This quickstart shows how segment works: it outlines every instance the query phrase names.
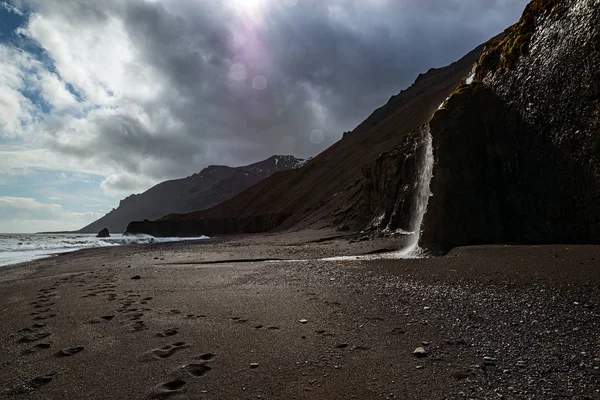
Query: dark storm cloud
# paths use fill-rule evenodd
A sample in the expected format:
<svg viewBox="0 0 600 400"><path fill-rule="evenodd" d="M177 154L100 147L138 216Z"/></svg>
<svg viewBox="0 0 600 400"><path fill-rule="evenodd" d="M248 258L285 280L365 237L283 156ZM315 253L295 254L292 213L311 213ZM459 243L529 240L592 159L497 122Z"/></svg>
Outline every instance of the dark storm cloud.
<svg viewBox="0 0 600 400"><path fill-rule="evenodd" d="M269 6L258 22L222 2L201 0L140 1L108 1L45 0L26 2L40 16L62 14L76 23L103 24L115 18L121 20L132 46L140 57L138 61L154 71L156 95L128 99L135 106L115 112L87 116L91 138L79 142L59 140L61 128L54 128L44 142L58 153L112 165L114 187L124 191L130 181L153 181L190 174L209 164L244 164L276 154L289 153L304 157L315 155L340 138L343 131L352 129L374 110L411 83L420 72L452 62L516 21L527 0L485 1L477 0L429 1L416 0L338 1L299 0L295 8L287 8L279 0L265 1ZM239 82L231 78L232 68L236 63L245 66L245 79ZM325 142L313 144L308 138L313 129L325 131ZM143 110L151 121L140 122L135 109Z"/></svg>

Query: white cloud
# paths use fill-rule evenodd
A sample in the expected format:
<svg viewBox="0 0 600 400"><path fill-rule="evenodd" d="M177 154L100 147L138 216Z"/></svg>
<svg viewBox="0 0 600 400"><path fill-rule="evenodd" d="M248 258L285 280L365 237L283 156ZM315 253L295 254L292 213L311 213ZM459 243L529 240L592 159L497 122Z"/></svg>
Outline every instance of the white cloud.
<svg viewBox="0 0 600 400"><path fill-rule="evenodd" d="M27 76L26 71L37 67L37 63L25 53L13 48L0 44L0 138L5 137L14 138L21 135L23 131L23 126L32 120L35 109L31 101L20 91L26 86Z"/></svg>
<svg viewBox="0 0 600 400"><path fill-rule="evenodd" d="M59 112L74 107L80 109L78 101L75 97L66 87L64 83L60 80L56 74L45 72L41 74L40 81L41 93L43 97L51 106L55 108L55 112Z"/></svg>
<svg viewBox="0 0 600 400"><path fill-rule="evenodd" d="M0 232L19 233L23 233L36 232L45 230L60 231L81 229L80 228L102 216L100 213L94 213L90 212L84 213L69 212L57 204L48 204L40 203L31 198L13 197L0 196Z"/></svg>

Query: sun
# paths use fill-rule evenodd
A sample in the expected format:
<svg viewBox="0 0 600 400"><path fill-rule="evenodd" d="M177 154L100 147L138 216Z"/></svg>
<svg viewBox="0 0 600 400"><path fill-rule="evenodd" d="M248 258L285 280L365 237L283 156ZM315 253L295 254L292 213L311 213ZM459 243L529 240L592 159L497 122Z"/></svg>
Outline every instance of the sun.
<svg viewBox="0 0 600 400"><path fill-rule="evenodd" d="M244 13L249 13L253 14L259 12L265 8L267 0L230 0L232 7L237 11Z"/></svg>

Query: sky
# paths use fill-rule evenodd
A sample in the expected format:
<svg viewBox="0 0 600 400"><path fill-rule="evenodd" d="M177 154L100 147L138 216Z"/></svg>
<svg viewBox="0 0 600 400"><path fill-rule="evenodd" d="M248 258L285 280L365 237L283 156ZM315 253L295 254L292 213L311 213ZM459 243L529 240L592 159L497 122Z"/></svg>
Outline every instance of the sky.
<svg viewBox="0 0 600 400"><path fill-rule="evenodd" d="M340 139L395 94L409 86L421 72L449 64L517 21L528 0L51 0L0 0L0 232L34 232L78 229L107 213L129 194L142 192L160 181L188 176L211 164L238 166L258 161L275 154L289 154L304 158L316 155Z"/></svg>

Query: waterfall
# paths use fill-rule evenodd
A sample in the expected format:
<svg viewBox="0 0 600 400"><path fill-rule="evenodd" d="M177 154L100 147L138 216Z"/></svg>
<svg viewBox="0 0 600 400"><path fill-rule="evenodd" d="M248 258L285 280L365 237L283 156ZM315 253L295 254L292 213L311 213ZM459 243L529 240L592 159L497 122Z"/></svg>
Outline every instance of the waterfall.
<svg viewBox="0 0 600 400"><path fill-rule="evenodd" d="M418 244L421 231L421 226L428 204L431 193L430 188L430 184L433 173L433 168L434 162L432 138L428 123L421 128L421 132L423 136L424 146L422 146L421 164L419 167L416 183L417 187L416 193L416 197L411 215L411 224L410 228L413 233L407 247L398 252L398 256L407 256L416 255L419 251Z"/></svg>
<svg viewBox="0 0 600 400"><path fill-rule="evenodd" d="M421 249L418 246L421 229L421 225L428 206L429 199L431 195L430 188L431 179L433 175L434 158L431 132L428 123L421 128L423 145L419 146L419 155L420 163L415 183L416 187L416 197L411 211L410 228L413 233L410 237L410 241L406 247L402 250L374 255L352 256L341 256L321 259L327 261L362 260L416 258L422 255Z"/></svg>

